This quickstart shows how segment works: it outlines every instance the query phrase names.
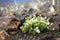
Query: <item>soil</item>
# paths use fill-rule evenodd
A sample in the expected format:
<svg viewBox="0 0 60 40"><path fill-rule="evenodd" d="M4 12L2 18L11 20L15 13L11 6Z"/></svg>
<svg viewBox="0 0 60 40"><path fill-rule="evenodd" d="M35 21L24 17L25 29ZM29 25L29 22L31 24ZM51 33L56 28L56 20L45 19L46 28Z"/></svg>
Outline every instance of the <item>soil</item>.
<svg viewBox="0 0 60 40"><path fill-rule="evenodd" d="M52 18L54 18L52 19L53 21L52 22L55 24L52 27L56 29L55 31L48 31L48 32L40 33L40 34L34 36L34 35L30 35L30 34L24 34L22 32L18 31L17 34L14 34L14 35L10 35L10 40L60 40L60 30L59 30L60 29L60 21L59 21L60 20L60 14L57 15L53 15ZM53 19L54 19L54 20Z"/></svg>

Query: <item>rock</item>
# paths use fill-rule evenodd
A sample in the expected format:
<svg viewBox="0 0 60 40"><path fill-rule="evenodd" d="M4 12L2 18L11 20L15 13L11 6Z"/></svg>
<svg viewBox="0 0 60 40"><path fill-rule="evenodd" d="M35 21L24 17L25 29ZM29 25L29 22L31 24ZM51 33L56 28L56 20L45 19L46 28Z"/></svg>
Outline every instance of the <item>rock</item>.
<svg viewBox="0 0 60 40"><path fill-rule="evenodd" d="M2 12L0 10L0 18L2 16Z"/></svg>
<svg viewBox="0 0 60 40"><path fill-rule="evenodd" d="M14 12L12 11L10 11L7 16L14 16Z"/></svg>
<svg viewBox="0 0 60 40"><path fill-rule="evenodd" d="M8 34L12 34L10 35L17 34L19 32L18 29L11 29L13 28L6 30Z"/></svg>
<svg viewBox="0 0 60 40"><path fill-rule="evenodd" d="M52 40L60 40L60 38L55 38Z"/></svg>
<svg viewBox="0 0 60 40"><path fill-rule="evenodd" d="M6 27L9 29L10 28L15 29L13 28L18 28L19 22L18 20L14 19L12 20L11 20L10 24Z"/></svg>
<svg viewBox="0 0 60 40"><path fill-rule="evenodd" d="M0 31L3 30L5 30L12 34L18 33L17 32L19 23L20 23L17 19L13 19L5 18L3 19L1 19L0 22ZM14 31L11 31L12 30Z"/></svg>
<svg viewBox="0 0 60 40"><path fill-rule="evenodd" d="M10 24L11 19L7 18L1 18L0 21L0 30L5 29L8 24Z"/></svg>
<svg viewBox="0 0 60 40"><path fill-rule="evenodd" d="M6 33L3 29L1 32L0 30L0 40L9 40L9 35L8 37L7 31Z"/></svg>
<svg viewBox="0 0 60 40"><path fill-rule="evenodd" d="M50 13L53 13L55 10L53 6L51 6L50 9Z"/></svg>
<svg viewBox="0 0 60 40"><path fill-rule="evenodd" d="M59 30L59 26L58 22L54 21L56 22L53 22L52 29Z"/></svg>
<svg viewBox="0 0 60 40"><path fill-rule="evenodd" d="M16 34L18 31L18 26L20 22L18 20L14 19L13 19L7 27L7 28L4 29L10 34Z"/></svg>

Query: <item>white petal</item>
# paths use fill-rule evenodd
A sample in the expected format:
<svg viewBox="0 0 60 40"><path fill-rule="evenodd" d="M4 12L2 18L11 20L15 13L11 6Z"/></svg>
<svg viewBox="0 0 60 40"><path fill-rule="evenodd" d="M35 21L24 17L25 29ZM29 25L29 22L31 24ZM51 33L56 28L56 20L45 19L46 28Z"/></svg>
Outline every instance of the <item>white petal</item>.
<svg viewBox="0 0 60 40"><path fill-rule="evenodd" d="M22 29L22 27L19 28Z"/></svg>
<svg viewBox="0 0 60 40"><path fill-rule="evenodd" d="M48 21L47 25L51 24L49 23Z"/></svg>
<svg viewBox="0 0 60 40"><path fill-rule="evenodd" d="M50 24L53 25L53 23Z"/></svg>
<svg viewBox="0 0 60 40"><path fill-rule="evenodd" d="M38 33L40 33L40 30L38 29L35 31Z"/></svg>
<svg viewBox="0 0 60 40"><path fill-rule="evenodd" d="M38 27L35 28L38 29Z"/></svg>

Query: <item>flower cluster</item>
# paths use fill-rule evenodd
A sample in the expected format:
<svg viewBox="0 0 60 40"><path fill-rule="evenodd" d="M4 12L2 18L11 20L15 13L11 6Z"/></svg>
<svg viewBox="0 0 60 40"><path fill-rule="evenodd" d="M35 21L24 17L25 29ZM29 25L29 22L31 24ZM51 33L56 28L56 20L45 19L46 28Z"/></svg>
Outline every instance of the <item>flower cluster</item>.
<svg viewBox="0 0 60 40"><path fill-rule="evenodd" d="M19 28L22 30L23 33L29 32L27 33L32 34L34 35L41 32L41 31L45 30L49 30L50 29L49 24L49 20L40 16L36 17L35 15L34 17L30 16L31 17L26 18L26 20L24 24L22 24L24 25Z"/></svg>

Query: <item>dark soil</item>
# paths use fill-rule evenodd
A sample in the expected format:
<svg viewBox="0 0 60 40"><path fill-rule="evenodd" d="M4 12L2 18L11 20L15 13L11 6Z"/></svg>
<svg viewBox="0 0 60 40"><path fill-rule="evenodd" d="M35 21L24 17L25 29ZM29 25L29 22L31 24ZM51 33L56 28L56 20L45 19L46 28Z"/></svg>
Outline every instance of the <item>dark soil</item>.
<svg viewBox="0 0 60 40"><path fill-rule="evenodd" d="M34 35L30 35L30 34L23 34L22 32L18 31L17 34L14 34L14 35L10 34L10 40L60 40L60 21L59 20L60 19L60 15L53 15L52 18L53 21L52 21L54 24L52 27L55 28L56 30L52 31L43 32L39 34L34 36ZM53 20L54 18L55 20ZM51 21L50 21L51 22Z"/></svg>
<svg viewBox="0 0 60 40"><path fill-rule="evenodd" d="M54 40L58 40L58 39L60 36L60 32L56 31L51 31L49 32L43 33L33 36L35 35L24 34L20 32L18 32L18 33L14 35L10 35L10 40ZM57 39L55 39L55 38L56 38Z"/></svg>

